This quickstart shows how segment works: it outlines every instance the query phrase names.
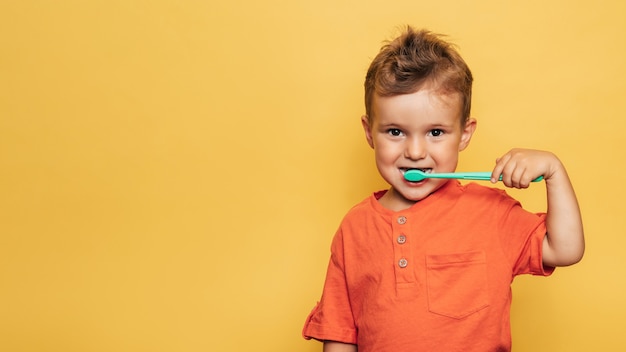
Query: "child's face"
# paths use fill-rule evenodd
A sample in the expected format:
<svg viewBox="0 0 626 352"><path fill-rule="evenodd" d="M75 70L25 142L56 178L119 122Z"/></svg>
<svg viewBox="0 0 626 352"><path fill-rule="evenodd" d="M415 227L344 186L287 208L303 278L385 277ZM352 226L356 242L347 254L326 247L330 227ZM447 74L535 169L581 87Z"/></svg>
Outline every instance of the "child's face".
<svg viewBox="0 0 626 352"><path fill-rule="evenodd" d="M426 88L410 94L387 97L374 96L371 108L371 122L364 116L362 122L369 145L374 149L377 168L384 179L390 184L391 188L381 200L382 204L393 210L406 209L416 202L422 200L442 186L448 180L428 179L418 182L409 182L404 179L404 171L415 168L428 172L452 172L456 169L459 152L467 147L476 126L475 120L470 119L462 129L461 120L461 98L459 94L442 94L434 90Z"/></svg>

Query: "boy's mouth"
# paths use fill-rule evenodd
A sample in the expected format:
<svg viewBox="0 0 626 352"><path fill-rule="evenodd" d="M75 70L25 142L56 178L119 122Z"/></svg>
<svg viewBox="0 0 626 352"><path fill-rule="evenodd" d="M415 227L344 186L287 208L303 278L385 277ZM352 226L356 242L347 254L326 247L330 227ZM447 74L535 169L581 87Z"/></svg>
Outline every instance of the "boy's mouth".
<svg viewBox="0 0 626 352"><path fill-rule="evenodd" d="M401 173L404 175L407 171L412 170L418 170L425 173L430 173L432 172L432 168L400 168Z"/></svg>

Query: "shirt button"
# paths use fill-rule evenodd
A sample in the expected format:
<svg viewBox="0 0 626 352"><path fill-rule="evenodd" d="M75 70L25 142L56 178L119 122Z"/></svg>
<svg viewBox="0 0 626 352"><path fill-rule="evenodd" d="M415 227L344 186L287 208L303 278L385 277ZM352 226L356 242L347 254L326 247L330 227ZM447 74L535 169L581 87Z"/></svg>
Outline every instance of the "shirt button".
<svg viewBox="0 0 626 352"><path fill-rule="evenodd" d="M406 243L406 239L407 240L405 235L399 235L397 238L397 242L398 244L402 244Z"/></svg>
<svg viewBox="0 0 626 352"><path fill-rule="evenodd" d="M404 268L407 267L408 263L409 262L405 259L403 258L398 261L398 264L400 268Z"/></svg>
<svg viewBox="0 0 626 352"><path fill-rule="evenodd" d="M397 220L398 224L402 225L406 223L407 222L407 218L404 216L399 216Z"/></svg>

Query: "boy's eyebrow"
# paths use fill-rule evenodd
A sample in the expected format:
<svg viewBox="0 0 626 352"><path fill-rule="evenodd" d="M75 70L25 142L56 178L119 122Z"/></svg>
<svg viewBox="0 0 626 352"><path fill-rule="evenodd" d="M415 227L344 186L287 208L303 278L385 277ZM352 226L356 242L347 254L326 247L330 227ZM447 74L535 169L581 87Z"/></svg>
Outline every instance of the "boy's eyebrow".
<svg viewBox="0 0 626 352"><path fill-rule="evenodd" d="M379 125L383 126L398 125L398 123L394 122L388 122L386 123L379 123Z"/></svg>
<svg viewBox="0 0 626 352"><path fill-rule="evenodd" d="M446 123L435 122L431 123L427 123L422 126L426 126L430 128L435 127L451 127L455 126L456 122ZM389 122L387 123L379 123L378 125L381 127L401 127L404 125L394 122Z"/></svg>
<svg viewBox="0 0 626 352"><path fill-rule="evenodd" d="M402 128L403 126L404 125L393 122L389 122L391 123L378 123L379 127L384 128Z"/></svg>
<svg viewBox="0 0 626 352"><path fill-rule="evenodd" d="M455 125L455 123L434 123L429 125L429 126L434 127L450 127Z"/></svg>

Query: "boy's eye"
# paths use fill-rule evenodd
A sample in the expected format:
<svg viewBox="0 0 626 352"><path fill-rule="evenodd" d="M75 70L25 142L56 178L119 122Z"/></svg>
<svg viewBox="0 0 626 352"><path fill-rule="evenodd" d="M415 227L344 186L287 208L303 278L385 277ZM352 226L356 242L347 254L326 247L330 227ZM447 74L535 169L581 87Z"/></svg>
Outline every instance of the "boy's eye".
<svg viewBox="0 0 626 352"><path fill-rule="evenodd" d="M434 137L436 137L440 136L444 134L444 131L440 129L434 129L430 131L430 135Z"/></svg>
<svg viewBox="0 0 626 352"><path fill-rule="evenodd" d="M387 131L389 135L394 136L400 136L402 135L402 131L398 129L390 129Z"/></svg>

